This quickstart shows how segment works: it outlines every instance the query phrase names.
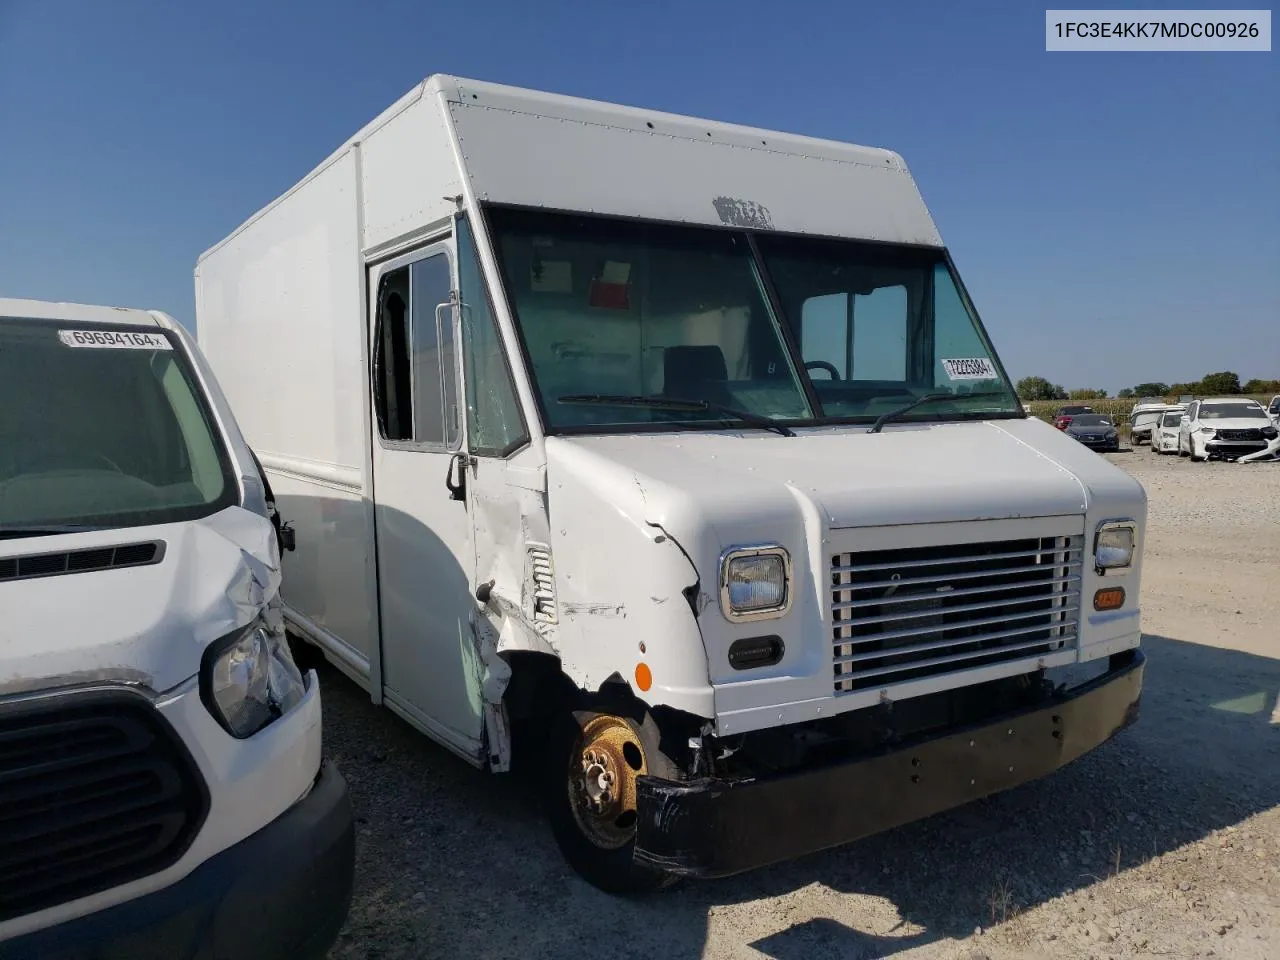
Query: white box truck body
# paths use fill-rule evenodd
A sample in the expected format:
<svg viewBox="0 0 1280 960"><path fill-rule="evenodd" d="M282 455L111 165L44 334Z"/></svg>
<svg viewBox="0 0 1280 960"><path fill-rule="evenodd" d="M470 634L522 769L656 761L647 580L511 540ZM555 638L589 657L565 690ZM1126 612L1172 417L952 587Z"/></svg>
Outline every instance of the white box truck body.
<svg viewBox="0 0 1280 960"><path fill-rule="evenodd" d="M881 150L435 75L411 91L295 186L202 256L196 268L197 334L299 535L282 586L291 625L381 703L474 764L503 772L523 734L546 774L552 826L569 861L593 883L620 892L659 886L673 875L720 876L849 840L1042 775L1102 742L1135 717L1143 673L1138 607L1145 492L1124 472L1023 410L903 159ZM1069 691L1050 681L1055 668L1087 662L1103 672Z"/></svg>

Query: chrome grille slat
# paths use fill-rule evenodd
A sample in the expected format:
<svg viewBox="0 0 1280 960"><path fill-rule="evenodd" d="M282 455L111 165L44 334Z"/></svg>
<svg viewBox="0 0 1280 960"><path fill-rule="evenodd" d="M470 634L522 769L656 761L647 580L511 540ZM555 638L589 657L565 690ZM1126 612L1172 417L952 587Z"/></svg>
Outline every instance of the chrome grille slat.
<svg viewBox="0 0 1280 960"><path fill-rule="evenodd" d="M935 625L891 631L865 637L851 636L842 637L843 645L854 645L892 640L906 639L917 636L948 632L945 627L941 630ZM1003 617L995 617L970 620L958 625L956 629L964 629L982 626L989 626L1016 621L1045 617L1043 610ZM980 639L994 639L998 634L987 634L980 637L962 637L964 643L976 642ZM1065 614L1078 612L1079 606L1064 606L1058 611ZM850 662L851 658L837 657L835 662ZM950 640L941 640L945 644L953 644L962 641ZM895 649L894 656L908 651ZM866 656L884 656L883 652ZM863 655L851 659L864 659ZM917 617L929 617L928 613Z"/></svg>
<svg viewBox="0 0 1280 960"><path fill-rule="evenodd" d="M999 631L993 631L965 638L961 641L945 639L896 648L888 656L882 649L839 656L835 658L835 663L847 663L864 662L877 659L891 659L948 648L962 647L998 639L1009 639L1037 632L1043 629L1038 624ZM1036 641L1047 644L1050 640Z"/></svg>
<svg viewBox="0 0 1280 960"><path fill-rule="evenodd" d="M944 666L984 656L990 651L972 651L963 653L923 660L913 664L913 668ZM1022 653L1031 651L1037 648L1050 649L1048 641L1037 640L1018 644L1007 645L1002 648L1006 651ZM859 672L861 677L878 677L888 674L901 671L901 666L890 666Z"/></svg>
<svg viewBox="0 0 1280 960"><path fill-rule="evenodd" d="M955 545L837 553L830 557L830 615L834 686L836 695L1061 651L1078 643L1084 540L1083 536L1026 538Z"/></svg>
<svg viewBox="0 0 1280 960"><path fill-rule="evenodd" d="M1067 576L1069 577L1049 578L990 587L966 588L947 592L949 597L966 596L974 596L986 593L1051 586L1055 586L1082 582L1080 576ZM904 596L857 601L840 601L832 604L833 611L862 608L908 602L921 599L919 595L902 595ZM1054 593L1047 593L1042 596L1050 596Z"/></svg>
<svg viewBox="0 0 1280 960"><path fill-rule="evenodd" d="M891 580L860 582L857 589L862 590L894 587L896 589L917 585L925 585L986 578L994 576L1018 576L1023 577L1052 571L1053 567L1048 564L1037 564L1030 566L997 568L997 569L944 574L925 577L903 577ZM1028 584L1039 582L1034 579L1026 579Z"/></svg>
<svg viewBox="0 0 1280 960"><path fill-rule="evenodd" d="M973 612L991 611L1011 607L1030 605L1043 598L1039 595L989 602L980 602L951 607L950 612L954 614ZM888 614L876 617L860 617L858 623L862 625L895 622L921 618L922 614L914 612ZM1064 595L1072 601L1079 601L1079 591L1071 591Z"/></svg>
<svg viewBox="0 0 1280 960"><path fill-rule="evenodd" d="M940 560L934 559L910 561L901 563L868 564L864 565L844 565L834 564L831 569L833 573L848 572L871 572L885 570L897 570L935 566L951 563L973 563L1001 559L1016 559L1045 556L1054 557L1054 551L1030 550L999 553L995 553L978 557L960 557ZM1079 548L1067 552L1074 554L1079 552Z"/></svg>

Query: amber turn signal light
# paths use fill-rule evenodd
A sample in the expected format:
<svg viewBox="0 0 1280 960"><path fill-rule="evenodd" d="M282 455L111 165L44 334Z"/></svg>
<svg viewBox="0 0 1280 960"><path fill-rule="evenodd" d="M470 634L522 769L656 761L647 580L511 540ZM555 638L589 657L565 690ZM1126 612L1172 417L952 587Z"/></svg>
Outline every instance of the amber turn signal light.
<svg viewBox="0 0 1280 960"><path fill-rule="evenodd" d="M1093 604L1095 611L1105 611L1119 609L1125 602L1125 590L1121 587L1099 589L1094 595Z"/></svg>
<svg viewBox="0 0 1280 960"><path fill-rule="evenodd" d="M637 664L635 671L635 677L636 683L641 691L647 691L651 688L652 682L652 676L651 671L647 664L642 662Z"/></svg>

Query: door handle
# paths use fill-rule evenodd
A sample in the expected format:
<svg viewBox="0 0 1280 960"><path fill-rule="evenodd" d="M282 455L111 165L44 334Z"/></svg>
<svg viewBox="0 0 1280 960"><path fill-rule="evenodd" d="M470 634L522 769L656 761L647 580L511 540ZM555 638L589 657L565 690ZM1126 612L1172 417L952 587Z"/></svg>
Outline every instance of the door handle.
<svg viewBox="0 0 1280 960"><path fill-rule="evenodd" d="M452 499L456 501L465 501L466 491L466 469L471 461L470 456L464 453L457 453L451 457L445 479L445 484L450 493ZM458 468L458 478L456 484L453 480L455 464Z"/></svg>

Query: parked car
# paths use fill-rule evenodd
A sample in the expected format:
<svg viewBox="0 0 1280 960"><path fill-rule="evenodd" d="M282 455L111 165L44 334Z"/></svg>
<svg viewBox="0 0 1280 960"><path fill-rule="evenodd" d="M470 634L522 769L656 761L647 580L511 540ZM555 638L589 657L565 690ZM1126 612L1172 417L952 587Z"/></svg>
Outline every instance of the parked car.
<svg viewBox="0 0 1280 960"><path fill-rule="evenodd" d="M1261 404L1251 399L1238 397L1225 397L1194 401L1188 406L1186 416L1180 426L1178 453L1197 461L1209 459L1233 459L1265 449L1277 436L1278 428Z"/></svg>
<svg viewBox="0 0 1280 960"><path fill-rule="evenodd" d="M1158 454L1177 453L1179 430L1186 411L1182 408L1175 408L1166 411L1161 414L1158 422L1151 435L1151 449Z"/></svg>
<svg viewBox="0 0 1280 960"><path fill-rule="evenodd" d="M1058 429L1065 430L1072 421L1072 418L1077 415L1087 413L1093 413L1092 407L1085 405L1067 405L1059 408L1054 419L1054 424Z"/></svg>
<svg viewBox="0 0 1280 960"><path fill-rule="evenodd" d="M353 813L342 775L321 756L321 701L316 672L300 673L287 646L279 595L281 550L292 542L269 488L192 336L165 313L0 299L0 652L0 954L5 960L113 956L153 960L196 957L319 958L334 941L348 911L354 871Z"/></svg>
<svg viewBox="0 0 1280 960"><path fill-rule="evenodd" d="M1280 395L1276 395L1271 399L1267 409L1270 417L1280 426Z"/></svg>
<svg viewBox="0 0 1280 960"><path fill-rule="evenodd" d="M1132 408L1130 416L1130 442L1136 446L1150 441L1153 429L1162 416L1170 407L1162 401L1144 401L1137 404Z"/></svg>
<svg viewBox="0 0 1280 960"><path fill-rule="evenodd" d="M1073 414L1073 416L1065 431L1069 435L1092 449L1107 451L1119 451L1118 431L1111 417L1094 413Z"/></svg>
<svg viewBox="0 0 1280 960"><path fill-rule="evenodd" d="M195 284L198 336L299 530L299 549L285 558L284 598L290 626L387 708L476 767L501 776L527 747L554 837L569 865L598 888L625 894L661 888L674 876L719 877L831 847L1012 787L1080 756L1135 720L1142 682L1140 585L1147 498L1137 481L1023 410L901 156L881 150L438 75L420 84L197 262ZM1063 690L1044 671L1085 661L1100 668L1082 687ZM885 355L854 349L894 324Z"/></svg>

